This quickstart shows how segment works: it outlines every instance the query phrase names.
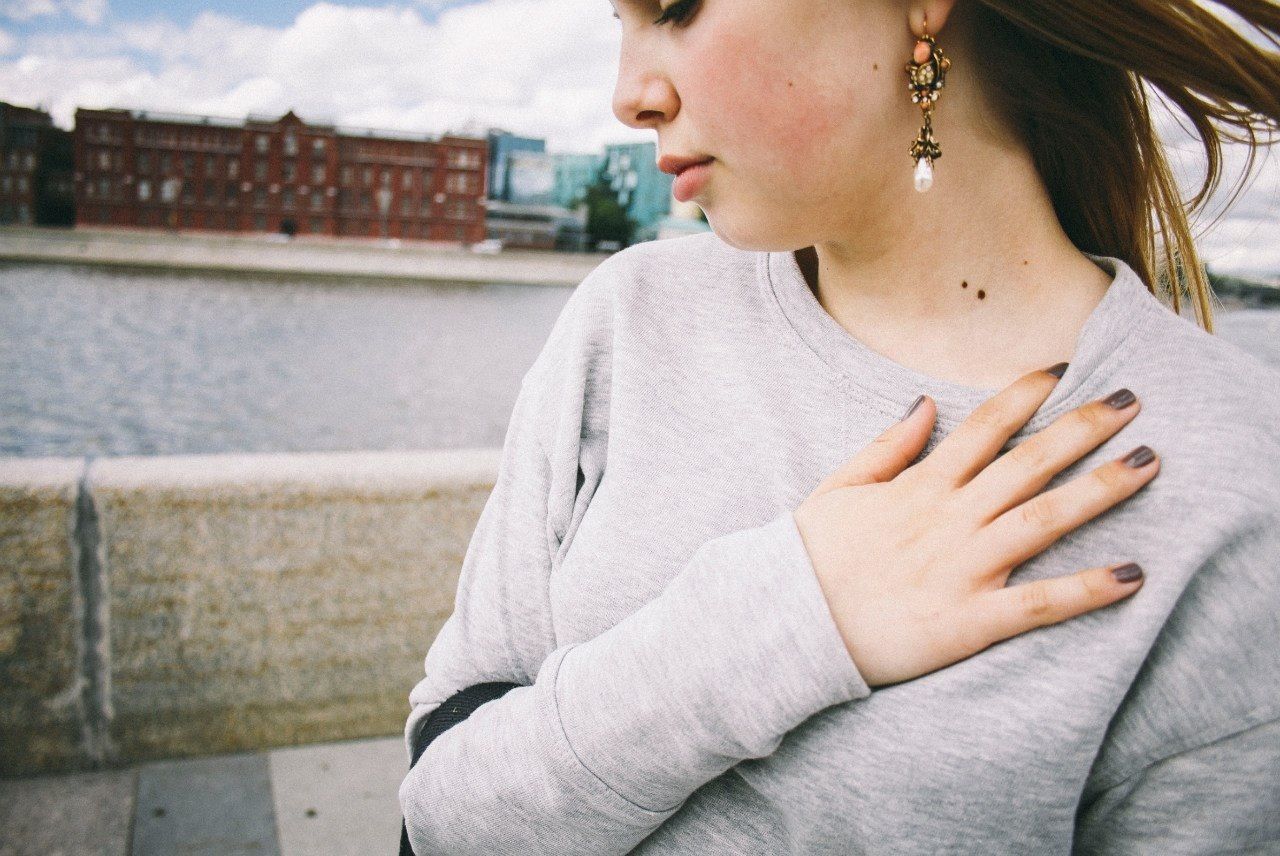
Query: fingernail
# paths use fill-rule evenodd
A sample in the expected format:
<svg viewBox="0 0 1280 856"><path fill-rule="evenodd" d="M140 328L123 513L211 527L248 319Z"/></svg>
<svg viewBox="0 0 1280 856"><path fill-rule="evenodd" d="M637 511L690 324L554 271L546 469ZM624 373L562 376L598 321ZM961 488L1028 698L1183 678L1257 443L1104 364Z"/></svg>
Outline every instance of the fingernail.
<svg viewBox="0 0 1280 856"><path fill-rule="evenodd" d="M1136 397L1128 388L1120 388L1104 399L1104 403L1116 409L1123 409L1136 401Z"/></svg>
<svg viewBox="0 0 1280 856"><path fill-rule="evenodd" d="M904 421L911 416L925 398L923 394L918 396L900 419L900 421Z"/></svg>
<svg viewBox="0 0 1280 856"><path fill-rule="evenodd" d="M1137 563L1128 563L1127 564L1114 568L1111 572L1116 581L1122 583L1127 583L1137 581L1143 577L1143 570Z"/></svg>
<svg viewBox="0 0 1280 856"><path fill-rule="evenodd" d="M1155 457L1154 451L1145 445L1140 445L1129 452L1121 461L1132 468L1139 468L1151 462Z"/></svg>
<svg viewBox="0 0 1280 856"><path fill-rule="evenodd" d="M1069 365L1069 362L1060 362L1044 370L1058 378L1062 378Z"/></svg>

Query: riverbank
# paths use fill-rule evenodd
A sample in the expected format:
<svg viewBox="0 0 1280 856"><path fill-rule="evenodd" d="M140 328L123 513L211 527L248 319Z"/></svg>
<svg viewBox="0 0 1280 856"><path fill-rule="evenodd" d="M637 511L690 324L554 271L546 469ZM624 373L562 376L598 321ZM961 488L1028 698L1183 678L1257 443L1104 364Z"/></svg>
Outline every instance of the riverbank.
<svg viewBox="0 0 1280 856"><path fill-rule="evenodd" d="M354 278L404 282L499 283L576 285L609 254L507 249L495 254L474 253L455 244L347 239L305 236L287 239L279 235L217 235L117 229L64 229L0 226L0 261L36 263L81 264L139 270L143 269L262 276L281 276L349 280Z"/></svg>

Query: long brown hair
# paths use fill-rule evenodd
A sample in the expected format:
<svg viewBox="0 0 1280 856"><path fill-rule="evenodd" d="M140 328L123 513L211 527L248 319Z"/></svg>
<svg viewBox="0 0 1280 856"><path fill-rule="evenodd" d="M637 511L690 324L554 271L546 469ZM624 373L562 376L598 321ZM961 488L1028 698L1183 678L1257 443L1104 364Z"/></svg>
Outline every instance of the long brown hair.
<svg viewBox="0 0 1280 856"><path fill-rule="evenodd" d="M1233 204L1252 173L1257 147L1278 141L1272 135L1280 123L1280 52L1266 50L1209 10L1201 0L1122 0L1118 2L1081 2L1077 0L977 0L973 8L973 53L987 98L1030 149L1064 230L1079 249L1126 260L1155 293L1171 294L1174 311L1180 312L1183 291L1194 301L1199 323L1212 334L1211 290L1191 233L1188 216L1204 206L1220 180L1223 139L1249 144L1247 165L1226 206ZM1208 166L1200 190L1184 204L1157 133L1145 82L1155 88L1189 119L1204 148ZM1280 5L1272 0L1220 0L1219 4L1241 18L1272 45L1280 47ZM1265 127L1269 134L1262 141L1257 132Z"/></svg>

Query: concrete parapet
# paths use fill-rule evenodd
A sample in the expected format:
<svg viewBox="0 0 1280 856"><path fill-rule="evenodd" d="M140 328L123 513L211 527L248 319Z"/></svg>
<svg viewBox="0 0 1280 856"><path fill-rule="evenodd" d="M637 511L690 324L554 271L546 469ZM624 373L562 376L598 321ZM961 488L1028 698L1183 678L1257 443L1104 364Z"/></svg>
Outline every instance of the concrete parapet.
<svg viewBox="0 0 1280 856"><path fill-rule="evenodd" d="M495 482L501 449L431 451L135 457L100 459L0 459L0 737L0 776L106 767L152 759L229 752L399 733L409 712L407 694L420 677L427 648L452 609L458 574L476 523Z"/></svg>

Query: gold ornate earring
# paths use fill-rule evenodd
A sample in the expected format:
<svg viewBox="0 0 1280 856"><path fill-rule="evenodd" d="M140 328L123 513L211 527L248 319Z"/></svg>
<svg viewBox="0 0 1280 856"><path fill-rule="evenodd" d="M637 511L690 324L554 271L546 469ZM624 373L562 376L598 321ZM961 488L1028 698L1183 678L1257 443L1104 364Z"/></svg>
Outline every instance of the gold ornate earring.
<svg viewBox="0 0 1280 856"><path fill-rule="evenodd" d="M912 91L911 101L920 105L923 115L923 124L919 135L910 147L910 155L916 162L914 174L914 186L917 191L924 192L931 187L933 179L932 162L941 157L941 150L933 136L931 117L934 105L945 81L945 75L950 63L927 30L927 13L924 18L923 34L915 45L912 59L904 65L908 76L908 86Z"/></svg>

